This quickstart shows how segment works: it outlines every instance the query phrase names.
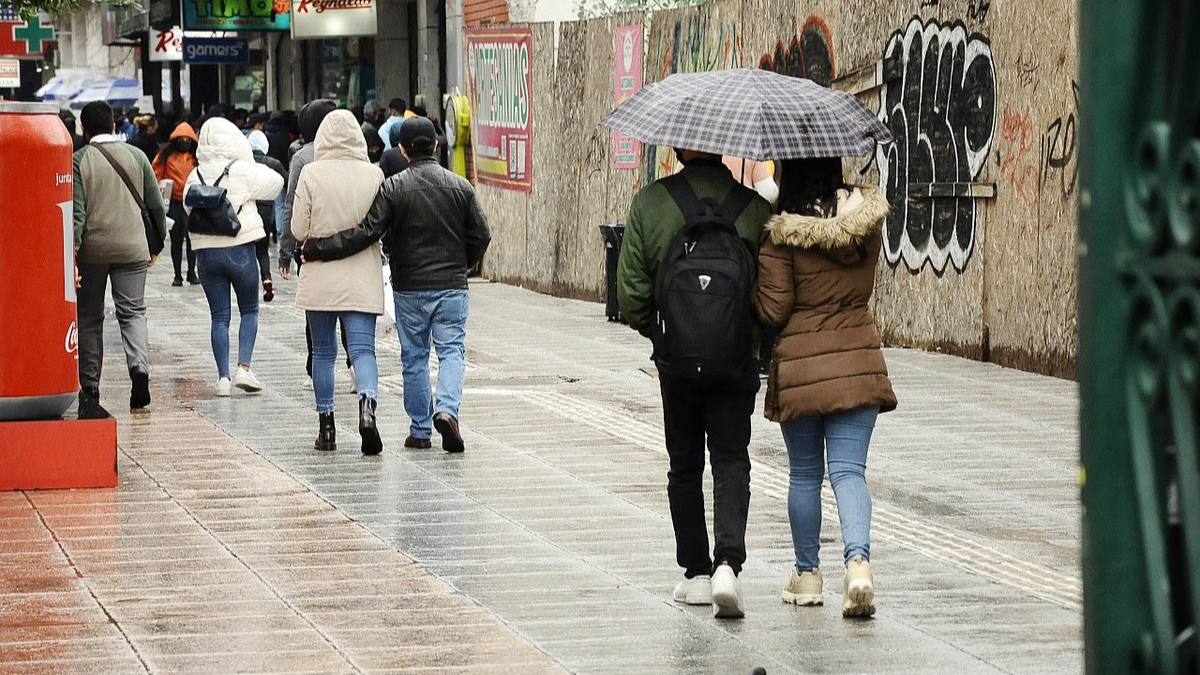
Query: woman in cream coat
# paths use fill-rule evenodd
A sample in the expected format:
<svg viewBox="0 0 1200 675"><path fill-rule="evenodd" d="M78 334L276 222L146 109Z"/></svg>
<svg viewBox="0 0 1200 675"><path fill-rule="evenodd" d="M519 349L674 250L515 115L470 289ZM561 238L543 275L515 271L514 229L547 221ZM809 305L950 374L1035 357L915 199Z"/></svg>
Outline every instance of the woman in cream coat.
<svg viewBox="0 0 1200 675"><path fill-rule="evenodd" d="M256 205L256 200L273 200L285 186L282 177L270 168L256 163L248 140L234 124L223 118L214 118L205 122L199 134L196 155L199 166L188 175L183 194L203 176L203 182L211 186L220 179L220 186L227 188L227 197L238 217L241 227L235 236L190 234L192 249L196 252L200 278L211 313L211 342L218 371L217 396L230 396L231 385L248 392L260 391L262 386L249 367L257 335L259 308L259 279L255 243L266 236ZM238 336L238 367L231 377L229 358L229 326L231 318L231 288L236 296L240 317Z"/></svg>
<svg viewBox="0 0 1200 675"><path fill-rule="evenodd" d="M375 455L383 450L375 419L378 373L375 352L375 321L383 311L382 260L378 243L341 261L307 261L301 268L296 304L306 311L313 342L313 383L320 428L315 445L317 450L336 450L334 414L334 367L337 356L336 324L342 319L359 396L359 427L363 454ZM291 228L293 236L301 242L311 237L326 237L357 226L367 214L384 178L382 171L369 162L365 137L350 111L340 110L328 114L320 126L315 139L315 160L303 168L296 191Z"/></svg>

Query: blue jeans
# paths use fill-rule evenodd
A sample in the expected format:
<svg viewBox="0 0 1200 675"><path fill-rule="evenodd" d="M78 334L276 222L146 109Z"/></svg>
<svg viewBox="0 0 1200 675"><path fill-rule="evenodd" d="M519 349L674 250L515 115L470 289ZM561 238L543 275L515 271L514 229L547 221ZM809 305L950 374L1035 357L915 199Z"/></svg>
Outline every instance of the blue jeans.
<svg viewBox="0 0 1200 675"><path fill-rule="evenodd" d="M378 371L375 350L375 339L376 315L358 312L307 311L307 317L313 343L313 370L312 375L317 409L319 413L334 411L334 369L338 354L337 322L341 318L349 357L353 366L358 395L377 400Z"/></svg>
<svg viewBox="0 0 1200 675"><path fill-rule="evenodd" d="M238 364L250 366L258 327L259 301L259 271L254 242L232 247L200 249L196 251L200 279L209 305L211 316L211 342L219 377L229 377L229 326L231 319L231 287L236 297L240 315L238 338Z"/></svg>
<svg viewBox="0 0 1200 675"><path fill-rule="evenodd" d="M446 412L458 419L465 371L465 337L469 306L469 293L467 289L394 292L397 326L402 353L405 411L411 420L410 435L417 438L430 438L434 413ZM428 368L431 339L438 358L438 376L435 402L431 388Z"/></svg>
<svg viewBox="0 0 1200 675"><path fill-rule="evenodd" d="M819 539L822 519L821 492L827 452L830 481L836 499L844 544L843 558L846 562L855 555L870 559L871 500L865 478L868 447L878 413L878 407L863 407L852 410L820 416L805 417L781 423L781 427L789 458L790 476L788 511L797 568L802 571L819 568Z"/></svg>

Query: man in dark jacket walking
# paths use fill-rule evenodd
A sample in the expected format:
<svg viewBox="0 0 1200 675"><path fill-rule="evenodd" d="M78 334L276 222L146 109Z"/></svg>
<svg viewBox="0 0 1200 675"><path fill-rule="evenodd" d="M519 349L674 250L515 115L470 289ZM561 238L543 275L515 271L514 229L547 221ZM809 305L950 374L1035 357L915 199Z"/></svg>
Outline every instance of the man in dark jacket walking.
<svg viewBox="0 0 1200 675"><path fill-rule="evenodd" d="M302 248L305 260L336 260L356 253L382 237L389 255L398 331L402 352L405 409L412 422L404 447L429 448L433 427L440 433L445 452L463 452L464 443L458 423L465 365L465 340L469 303L467 272L482 259L491 237L481 206L469 182L441 167L435 159L436 131L428 118L413 118L403 121L398 142L410 163L406 170L385 181L365 220L357 227L326 238L308 240ZM428 364L431 343L436 351L439 365L435 399L429 380Z"/></svg>
<svg viewBox="0 0 1200 675"><path fill-rule="evenodd" d="M744 372L716 382L688 379L659 371L666 445L669 458L668 497L677 546L677 562L685 571L685 579L674 588L674 600L686 604L712 604L715 616L736 618L745 615L738 576L746 558L745 535L749 500L750 464L748 449L751 422L759 380L751 353L746 355ZM652 337L656 323L655 286L675 237L686 222L683 213L661 180L641 189L633 199L626 224L618 267L618 302L627 322L644 336ZM675 151L684 167L679 174L699 199L710 199L721 205L736 190L745 190L722 163L721 156L687 150ZM739 236L756 261L762 227L770 215L770 205L756 194L734 222ZM706 435L713 473L714 549L710 558L703 489Z"/></svg>

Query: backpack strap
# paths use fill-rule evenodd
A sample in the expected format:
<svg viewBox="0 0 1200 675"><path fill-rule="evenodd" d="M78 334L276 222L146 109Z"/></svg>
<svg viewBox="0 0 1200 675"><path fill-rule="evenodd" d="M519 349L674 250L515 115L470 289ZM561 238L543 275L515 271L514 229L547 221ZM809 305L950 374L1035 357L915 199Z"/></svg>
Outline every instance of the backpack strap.
<svg viewBox="0 0 1200 675"><path fill-rule="evenodd" d="M757 195L757 192L745 186L739 184L734 186L730 193L719 207L722 215L735 225L737 220Z"/></svg>
<svg viewBox="0 0 1200 675"><path fill-rule="evenodd" d="M702 213L703 206L683 174L674 174L659 180L668 191L670 195L682 212L686 224Z"/></svg>

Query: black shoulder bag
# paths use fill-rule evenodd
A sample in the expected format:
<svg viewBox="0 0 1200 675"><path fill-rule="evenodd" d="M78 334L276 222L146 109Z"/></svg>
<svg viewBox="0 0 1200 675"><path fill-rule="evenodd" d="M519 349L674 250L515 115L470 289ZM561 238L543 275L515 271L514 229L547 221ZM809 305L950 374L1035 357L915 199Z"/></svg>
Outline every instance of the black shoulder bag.
<svg viewBox="0 0 1200 675"><path fill-rule="evenodd" d="M232 160L213 184L209 185L205 183L202 173L197 169L196 173L200 183L191 185L185 195L184 204L191 210L188 219L188 231L193 234L215 235L233 237L239 233L241 225L236 211L228 199L226 188L220 186L221 181L228 175L233 162Z"/></svg>
<svg viewBox="0 0 1200 675"><path fill-rule="evenodd" d="M156 257L164 248L164 240L155 224L142 196L137 191L131 179L124 169L102 145L98 143L93 146L103 155L116 171L135 200L140 210L150 255Z"/></svg>

